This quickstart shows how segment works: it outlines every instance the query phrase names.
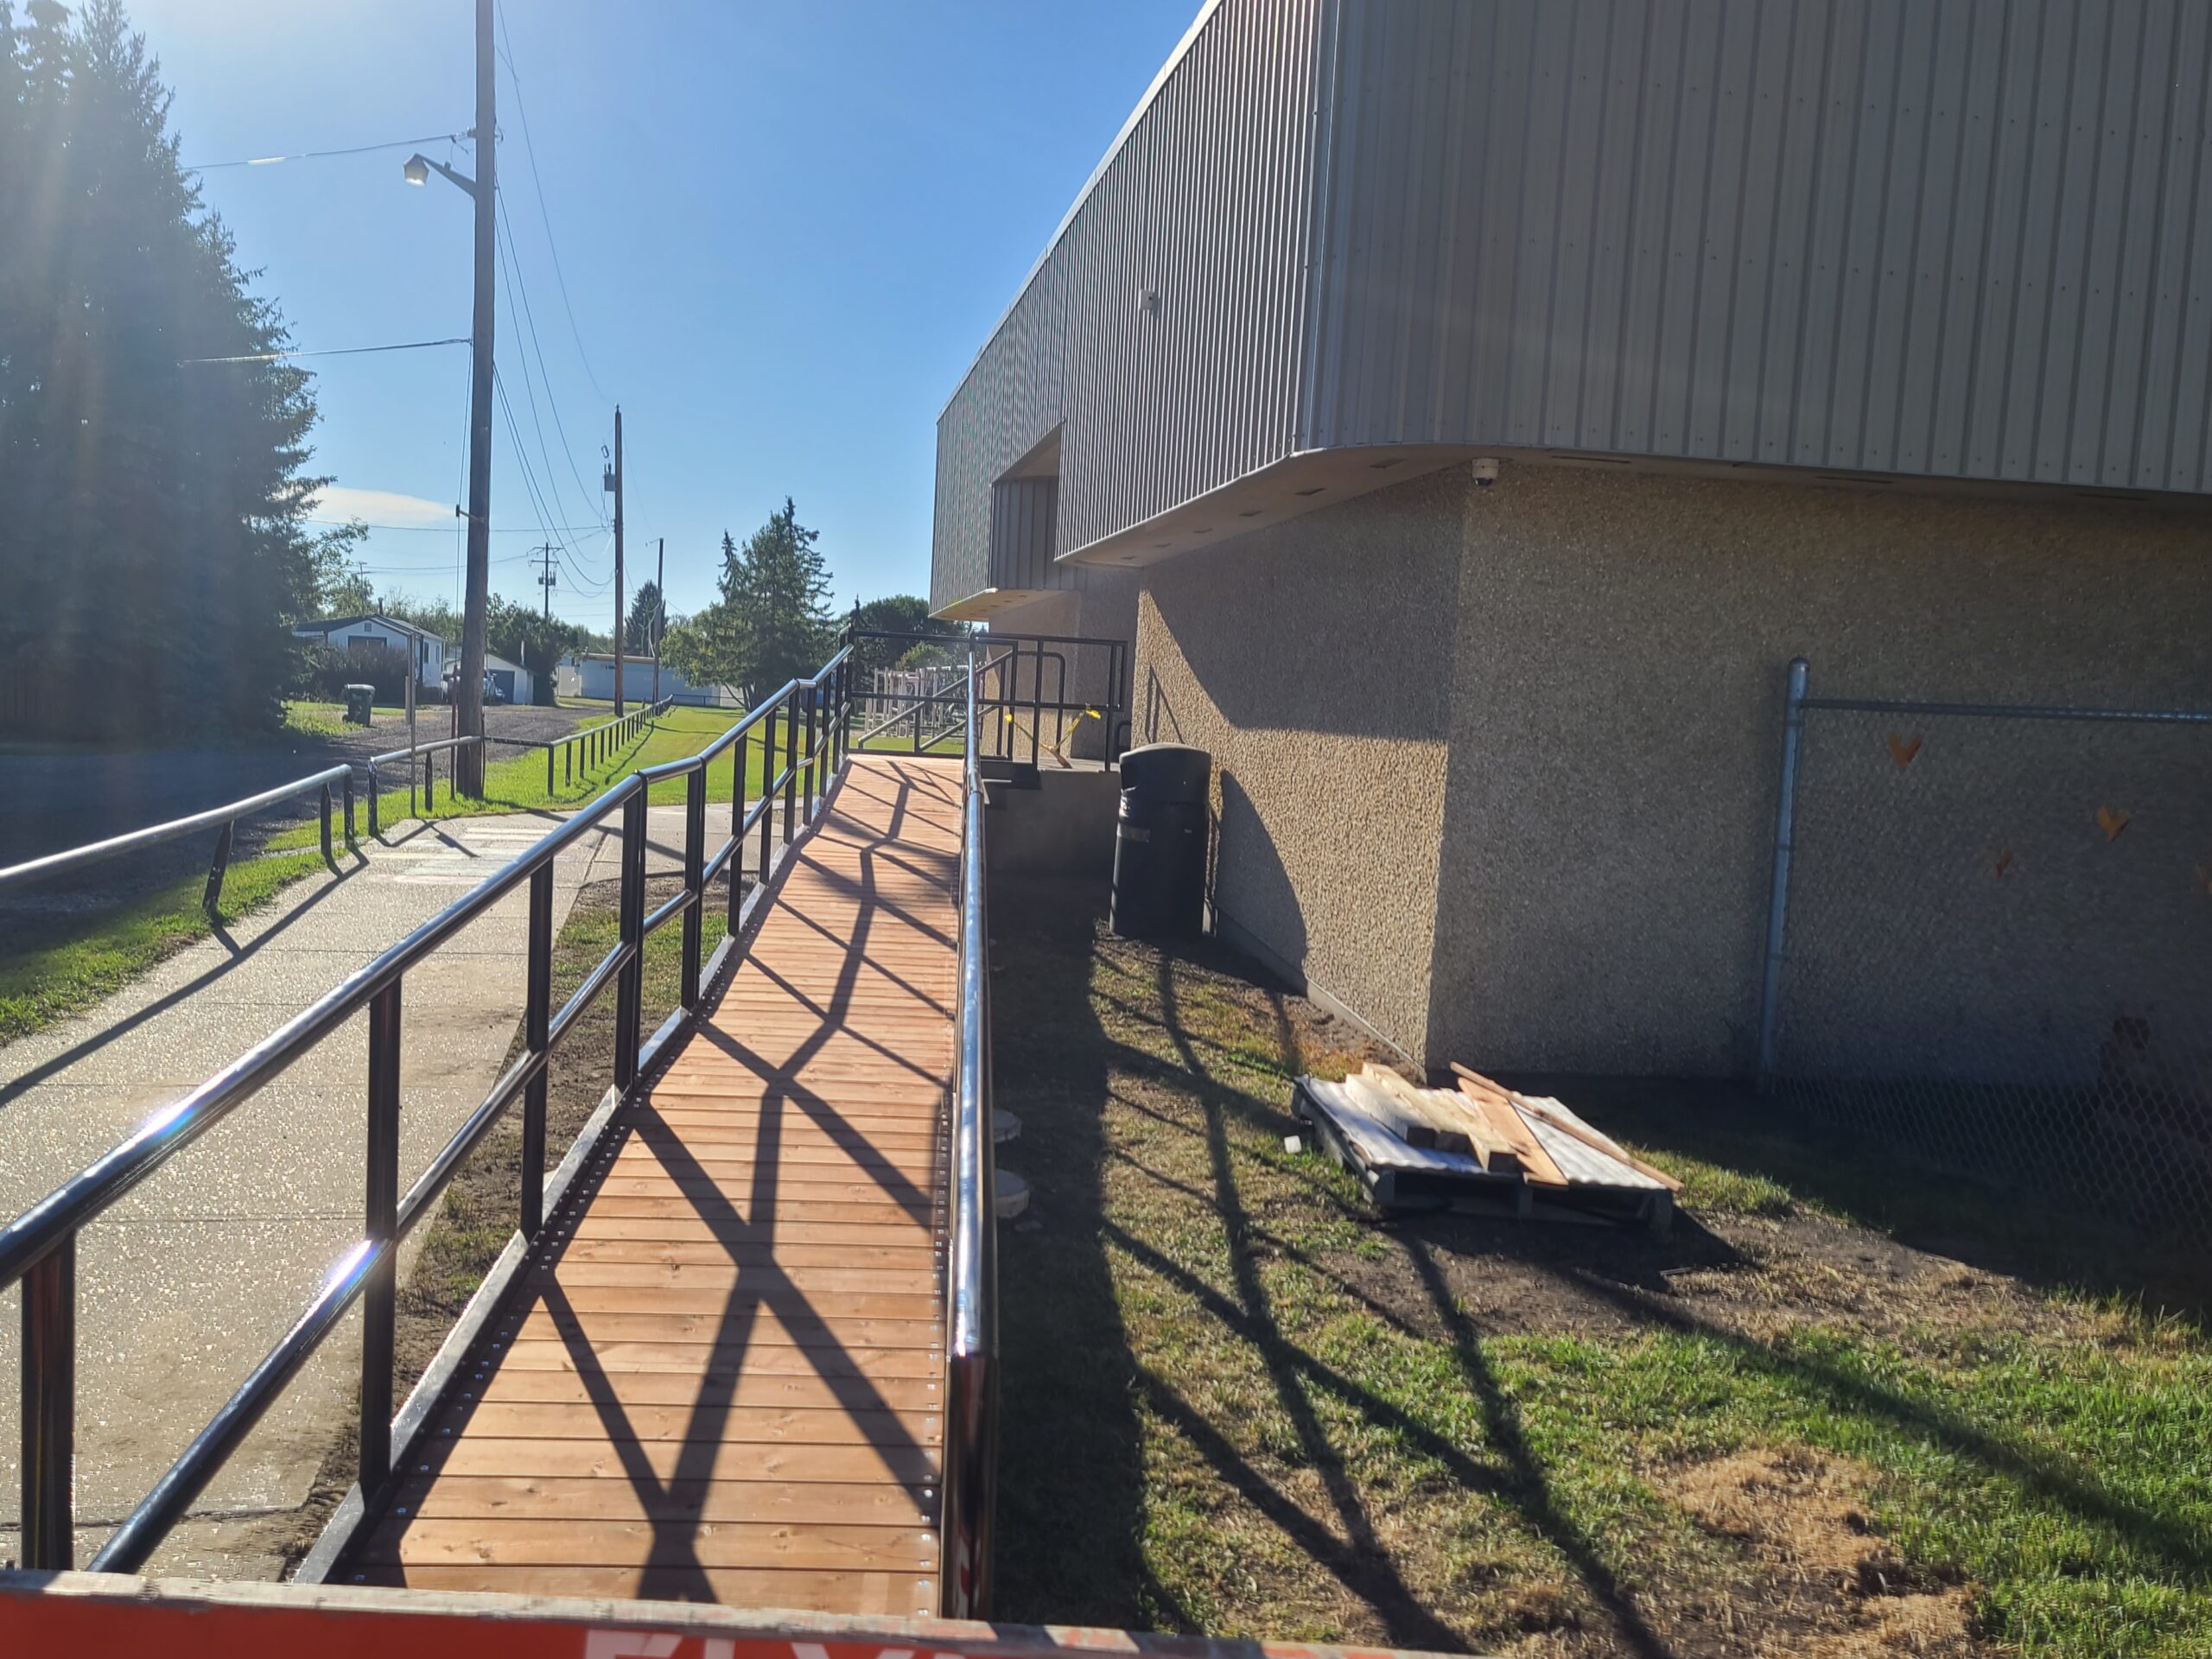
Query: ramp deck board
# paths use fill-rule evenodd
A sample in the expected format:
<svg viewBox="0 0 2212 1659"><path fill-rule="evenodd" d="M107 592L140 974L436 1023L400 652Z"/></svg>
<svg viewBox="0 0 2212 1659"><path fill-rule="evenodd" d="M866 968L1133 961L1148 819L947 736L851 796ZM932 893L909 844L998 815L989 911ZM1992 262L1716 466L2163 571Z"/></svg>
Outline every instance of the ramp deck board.
<svg viewBox="0 0 2212 1659"><path fill-rule="evenodd" d="M339 1580L451 1590L690 1599L857 1614L933 1615L938 1611L947 1122L954 1065L962 772L957 760L862 755L853 758L817 824L787 861L745 957L713 1007L643 1098L624 1107L612 1155L556 1218L541 1252L493 1322L492 1347L430 1419L430 1452L402 1477Z"/></svg>

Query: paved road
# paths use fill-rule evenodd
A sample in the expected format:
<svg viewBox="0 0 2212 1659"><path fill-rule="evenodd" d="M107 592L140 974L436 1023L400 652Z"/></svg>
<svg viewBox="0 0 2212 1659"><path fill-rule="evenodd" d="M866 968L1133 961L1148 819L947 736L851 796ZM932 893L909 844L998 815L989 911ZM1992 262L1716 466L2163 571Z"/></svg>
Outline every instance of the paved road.
<svg viewBox="0 0 2212 1659"><path fill-rule="evenodd" d="M284 1331L361 1229L366 1015L349 1022L89 1229L79 1248L78 1514L80 1564ZM340 874L303 881L226 938L200 942L86 1014L0 1049L0 1217L12 1217L543 834L552 817L522 815L394 827ZM517 891L405 979L402 1190L491 1087L518 1022L524 988L526 891ZM251 1578L276 1570L257 1522L301 1503L326 1450L351 1414L358 1370L358 1336L349 1333L314 1360L156 1560L161 1570ZM17 1448L18 1293L0 1299L0 1555L12 1557ZM588 839L556 865L556 926L582 885L617 874L620 840L611 832ZM682 808L653 808L648 823L651 871L679 868ZM727 832L728 808L709 809L709 837Z"/></svg>

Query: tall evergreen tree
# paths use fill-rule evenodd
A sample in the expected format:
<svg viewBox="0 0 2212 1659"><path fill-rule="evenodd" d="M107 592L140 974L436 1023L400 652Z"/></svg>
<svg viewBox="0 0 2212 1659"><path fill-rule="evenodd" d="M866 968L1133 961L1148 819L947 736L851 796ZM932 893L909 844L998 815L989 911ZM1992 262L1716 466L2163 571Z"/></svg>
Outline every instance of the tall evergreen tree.
<svg viewBox="0 0 2212 1659"><path fill-rule="evenodd" d="M815 530L797 524L794 503L788 496L784 505L740 548L727 531L722 540L723 567L719 577L719 600L669 632L664 659L694 683L722 683L736 687L749 704L790 679L811 674L829 653L836 636L836 620L829 605L830 581Z"/></svg>
<svg viewBox="0 0 2212 1659"><path fill-rule="evenodd" d="M126 690L71 698L55 728L103 735L162 736L196 726L236 727L274 719L298 652L287 625L314 609L317 562L302 520L319 480L305 474L315 409L307 373L283 361L205 361L267 357L289 343L276 309L250 293L229 236L180 167L157 66L114 0L92 0L74 15L55 0L30 0L21 16L0 0L0 456L10 500L0 518L0 675Z"/></svg>
<svg viewBox="0 0 2212 1659"><path fill-rule="evenodd" d="M648 579L638 591L631 607L626 629L626 650L633 652L650 655L667 623L663 597L657 583Z"/></svg>

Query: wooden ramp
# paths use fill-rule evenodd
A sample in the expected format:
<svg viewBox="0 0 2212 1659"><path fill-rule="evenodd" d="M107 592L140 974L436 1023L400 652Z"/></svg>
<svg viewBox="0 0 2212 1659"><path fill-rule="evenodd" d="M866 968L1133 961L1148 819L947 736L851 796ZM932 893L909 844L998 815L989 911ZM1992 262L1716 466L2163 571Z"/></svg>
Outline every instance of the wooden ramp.
<svg viewBox="0 0 2212 1659"><path fill-rule="evenodd" d="M751 948L721 998L611 1139L612 1154L556 1217L543 1251L429 1424L429 1444L334 1581L523 1593L686 1599L844 1613L932 1615L939 1609L938 1499L944 1389L944 1260L947 1114L954 1068L962 769L956 760L859 755L787 868Z"/></svg>

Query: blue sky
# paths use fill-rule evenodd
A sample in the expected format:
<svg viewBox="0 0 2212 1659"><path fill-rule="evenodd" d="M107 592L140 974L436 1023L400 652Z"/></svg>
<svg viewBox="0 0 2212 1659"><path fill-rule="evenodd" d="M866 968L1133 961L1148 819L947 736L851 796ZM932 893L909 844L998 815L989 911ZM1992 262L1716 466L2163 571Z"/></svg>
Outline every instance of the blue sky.
<svg viewBox="0 0 2212 1659"><path fill-rule="evenodd" d="M599 474L615 401L624 407L631 585L650 573L655 537L666 537L671 605L685 612L711 599L723 529L742 538L790 493L822 537L842 604L887 591L926 592L936 415L1091 169L1195 14L1198 0L502 0L517 80L500 73L501 183L521 290L500 295L499 369L547 513L570 547L555 605L571 620L609 626L612 562ZM188 165L466 131L473 123L472 4L448 0L126 0L163 67ZM202 189L306 349L463 336L470 327L469 204L442 181L408 189L401 150L207 171ZM337 480L331 511L419 529L376 531L365 558L380 590L455 597L468 353L454 347L318 360L317 468ZM503 416L495 416L493 591L535 602L538 519ZM424 152L473 171L467 151L436 142ZM552 249L577 325L572 335Z"/></svg>

